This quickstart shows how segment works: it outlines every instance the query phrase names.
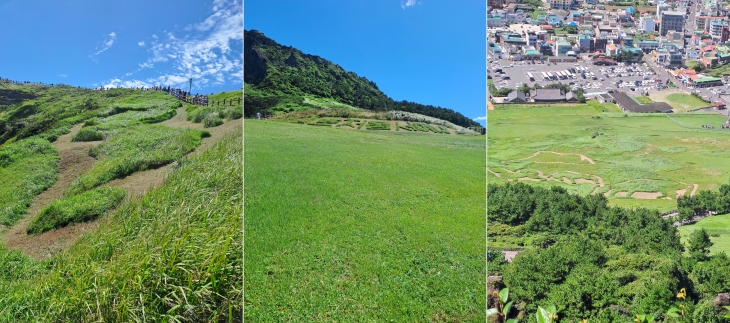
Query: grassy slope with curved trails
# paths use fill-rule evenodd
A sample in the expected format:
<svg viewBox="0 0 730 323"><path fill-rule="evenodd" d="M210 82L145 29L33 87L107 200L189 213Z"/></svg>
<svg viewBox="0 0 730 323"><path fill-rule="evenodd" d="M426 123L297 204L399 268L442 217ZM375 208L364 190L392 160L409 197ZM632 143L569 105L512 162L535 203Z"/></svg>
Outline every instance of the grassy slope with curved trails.
<svg viewBox="0 0 730 323"><path fill-rule="evenodd" d="M161 125L146 125L127 128L121 130L99 145L91 149L89 154L99 159L97 163L83 175L69 185L65 192L65 196L71 196L85 191L115 179L129 175L135 172L151 168L155 168L172 162L190 152L200 145L201 139L207 132L197 130L172 128Z"/></svg>
<svg viewBox="0 0 730 323"><path fill-rule="evenodd" d="M69 250L47 261L36 263L19 253L0 248L0 304L0 322L31 321L61 321L74 322L107 321L170 321L174 320L198 322L211 321L239 321L242 316L242 233L241 229L242 195L241 187L243 170L240 161L242 155L241 132L221 141L199 155L182 161L163 186L150 192L141 199L126 203L111 216L103 219L99 229L84 236Z"/></svg>
<svg viewBox="0 0 730 323"><path fill-rule="evenodd" d="M344 131L339 129L268 121L246 120L245 157L245 202L246 286L257 286L245 290L247 321L367 321L422 322L441 319L462 322L484 322L485 294L485 214L485 142L482 136L440 136L422 133L361 131Z"/></svg>
<svg viewBox="0 0 730 323"><path fill-rule="evenodd" d="M149 110L149 114L160 114L154 111L161 108L165 113L171 105L179 105L179 101L168 94L158 91L147 91L128 89L115 89L107 91L88 90L69 86L61 86L49 87L32 84L21 85L5 82L0 82L0 97L17 99L0 101L0 145L8 140L21 139L35 135L39 135L52 141L60 135L68 132L71 125L106 114L115 107L140 110L144 111Z"/></svg>
<svg viewBox="0 0 730 323"><path fill-rule="evenodd" d="M605 185L596 192L601 194L612 190L609 200L612 205L631 207L643 206L667 211L676 208L676 190L687 189L687 193L692 191L693 184L698 184L701 190L712 190L727 182L730 165L726 161L730 156L730 132L684 128L663 115L631 114L625 118L622 113L602 112L589 104L568 106L553 105L537 106L499 106L489 112L488 127L489 154L488 163L489 169L501 175L488 174L490 183L499 183L524 177L539 179L537 170L546 175L563 174L568 171L601 177ZM726 118L718 116L678 114L671 117L684 125L695 127L708 123L719 129ZM523 160L538 151L551 151L573 154L584 154L596 163L560 160L567 163L550 163L555 156L541 154L539 159L534 158ZM626 191L629 196L634 192L663 192L663 198L647 200L614 197L615 192ZM575 193L588 194L596 187L582 187L589 184L572 185L559 182L542 180L538 185L555 185L562 186ZM520 174L512 174L504 169L515 171L520 170ZM591 139L593 133L604 134Z"/></svg>

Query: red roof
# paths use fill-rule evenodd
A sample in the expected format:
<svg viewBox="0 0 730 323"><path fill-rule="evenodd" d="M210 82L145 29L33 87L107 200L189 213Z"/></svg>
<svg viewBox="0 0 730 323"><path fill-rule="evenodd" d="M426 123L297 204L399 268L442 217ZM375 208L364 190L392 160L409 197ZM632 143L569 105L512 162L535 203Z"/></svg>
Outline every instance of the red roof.
<svg viewBox="0 0 730 323"><path fill-rule="evenodd" d="M544 29L552 29L554 28L550 25L542 25L541 28Z"/></svg>
<svg viewBox="0 0 730 323"><path fill-rule="evenodd" d="M717 101L719 102L715 102L714 105L716 107L721 107L725 106L725 104L721 102Z"/></svg>

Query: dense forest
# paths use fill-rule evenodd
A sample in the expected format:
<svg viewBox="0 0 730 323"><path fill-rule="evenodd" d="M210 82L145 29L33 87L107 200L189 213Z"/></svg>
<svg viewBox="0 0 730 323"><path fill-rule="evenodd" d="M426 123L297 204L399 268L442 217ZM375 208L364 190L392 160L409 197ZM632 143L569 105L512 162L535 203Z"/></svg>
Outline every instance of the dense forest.
<svg viewBox="0 0 730 323"><path fill-rule="evenodd" d="M451 109L405 101L396 101L387 96L371 81L352 72L345 71L342 67L318 56L306 54L292 47L280 45L257 30L246 31L244 33L244 71L245 95L244 114L248 117L267 110L283 102L295 102L301 105L305 95L331 99L359 108L377 111L398 110L417 113L445 120L464 127L476 126L481 127L478 123Z"/></svg>
<svg viewBox="0 0 730 323"><path fill-rule="evenodd" d="M509 288L509 296L516 304L509 312L509 318L520 316L531 322L535 322L537 309L555 306L561 322L624 322L631 321L639 314L652 315L657 321L674 322L674 315L680 315L678 322L727 322L726 311L713 305L715 297L730 290L730 259L723 253L711 256L708 249L712 244L705 230L694 231L686 246L681 243L677 229L670 220L662 219L658 211L640 208L630 209L608 206L606 197L599 195L578 196L570 194L561 187L541 188L520 183L502 185L488 185L489 250L488 261L488 275L502 275L502 280L494 288ZM506 262L496 246L524 248L510 263ZM671 308L680 309L676 314Z"/></svg>

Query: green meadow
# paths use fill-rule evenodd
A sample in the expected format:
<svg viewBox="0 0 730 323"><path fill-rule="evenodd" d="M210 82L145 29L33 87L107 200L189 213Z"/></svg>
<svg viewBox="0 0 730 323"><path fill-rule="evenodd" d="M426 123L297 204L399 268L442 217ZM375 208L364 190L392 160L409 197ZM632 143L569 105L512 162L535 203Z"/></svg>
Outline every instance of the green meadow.
<svg viewBox="0 0 730 323"><path fill-rule="evenodd" d="M490 183L499 183L520 181L541 186L563 186L571 192L579 194L605 194L612 205L631 207L648 207L665 211L676 209L676 194L691 194L696 183L697 191L718 189L719 185L728 182L730 170L730 131L719 130L726 118L718 115L668 114L624 114L613 104L602 105L593 101L586 104L562 105L497 105L495 110L489 111L488 125L489 135L488 179ZM715 130L700 129L703 124L713 125Z"/></svg>
<svg viewBox="0 0 730 323"><path fill-rule="evenodd" d="M717 254L723 252L730 255L730 214L725 214L725 215L711 216L703 219L692 225L687 225L679 227L679 232L683 243L686 244L690 234L696 230L705 229L710 237L713 244L710 248L710 254Z"/></svg>
<svg viewBox="0 0 730 323"><path fill-rule="evenodd" d="M485 137L438 135L416 132L374 131L345 131L331 127L321 127L273 121L245 120L244 184L245 270L245 320L261 322L317 322L328 321L351 322L485 322L485 317L485 160Z"/></svg>

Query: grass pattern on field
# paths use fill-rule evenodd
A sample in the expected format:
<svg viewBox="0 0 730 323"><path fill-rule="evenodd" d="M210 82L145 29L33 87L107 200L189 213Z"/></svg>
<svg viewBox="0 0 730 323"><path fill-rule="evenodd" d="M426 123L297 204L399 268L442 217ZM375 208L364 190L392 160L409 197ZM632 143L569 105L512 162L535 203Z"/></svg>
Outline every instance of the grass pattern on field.
<svg viewBox="0 0 730 323"><path fill-rule="evenodd" d="M121 129L96 147L91 148L89 154L99 160L87 172L70 184L64 193L65 196L71 196L93 188L117 178L123 177L142 170L159 167L175 161L193 150L201 144L201 138L208 132L196 130L172 128L160 125L144 125Z"/></svg>
<svg viewBox="0 0 730 323"><path fill-rule="evenodd" d="M245 167L246 286L258 286L246 290L246 320L265 322L287 321L302 322L337 321L428 322L440 317L457 322L485 322L484 260L485 218L485 138L480 136L438 136L415 132L343 131L339 129L266 121L246 120Z"/></svg>
<svg viewBox="0 0 730 323"><path fill-rule="evenodd" d="M71 249L47 261L39 262L30 260L21 253L0 248L0 292L3 296L0 322L173 322L239 322L243 314L242 265L243 258L241 221L242 207L242 137L240 132L235 136L224 139L199 155L182 161L163 186L152 190L142 198L123 205L110 217L103 218L99 229L83 236Z"/></svg>
<svg viewBox="0 0 730 323"><path fill-rule="evenodd" d="M489 157L487 166L501 177L490 174L489 181L500 182L515 181L522 177L537 178L537 170L547 174L569 171L601 177L606 185L595 192L599 194L612 190L609 200L612 205L657 207L664 211L676 208L676 190L689 188L688 194L694 184L698 184L700 189L715 189L729 180L730 166L726 161L730 156L730 132L684 128L661 114L630 114L625 117L623 113L605 112L616 108L598 109L596 103L579 105L511 106L497 106L495 110L489 111L488 126ZM711 124L717 129L727 119L721 116L680 114L671 116L685 125L698 127L704 124ZM660 192L671 200L642 200L612 197L618 191L627 192L629 196L635 192ZM524 159L541 150L570 154L582 154L592 159L596 164L591 166L572 155L541 154L529 159ZM542 180L539 185L559 185L568 188L570 192L585 194L587 189L575 185ZM520 170L522 174L511 174L503 169L514 171ZM591 138L596 131L602 135Z"/></svg>
<svg viewBox="0 0 730 323"><path fill-rule="evenodd" d="M0 146L0 224L8 226L13 224L19 219L23 217L33 198L49 187L57 180L58 164L59 159L57 150L46 139L29 138Z"/></svg>

